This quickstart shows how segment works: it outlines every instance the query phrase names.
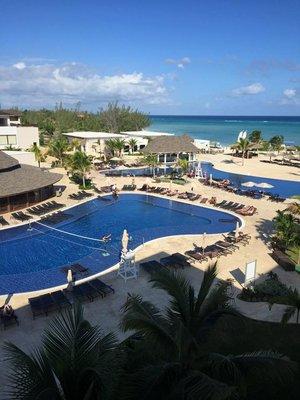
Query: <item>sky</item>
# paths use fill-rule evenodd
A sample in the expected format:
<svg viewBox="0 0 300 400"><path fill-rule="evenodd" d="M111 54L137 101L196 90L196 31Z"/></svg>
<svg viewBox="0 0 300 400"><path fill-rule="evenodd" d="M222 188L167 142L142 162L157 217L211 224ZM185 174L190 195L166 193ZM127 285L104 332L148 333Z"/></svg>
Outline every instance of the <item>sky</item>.
<svg viewBox="0 0 300 400"><path fill-rule="evenodd" d="M101 0L39 0L0 0L1 17L0 32L0 103L2 108L13 107L29 108L52 107L61 102L68 107L74 107L80 102L80 108L95 111L114 101L135 107L152 114L193 115L300 115L300 0L200 0L196 1L162 0L116 0L109 2Z"/></svg>

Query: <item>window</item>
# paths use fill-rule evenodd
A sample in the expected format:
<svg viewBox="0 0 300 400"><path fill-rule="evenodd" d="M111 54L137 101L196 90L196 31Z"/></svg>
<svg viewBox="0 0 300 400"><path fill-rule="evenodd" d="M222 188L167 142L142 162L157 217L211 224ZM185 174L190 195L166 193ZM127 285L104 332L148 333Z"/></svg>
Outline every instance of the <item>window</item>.
<svg viewBox="0 0 300 400"><path fill-rule="evenodd" d="M19 117L17 116L10 116L10 121L18 121L19 119Z"/></svg>
<svg viewBox="0 0 300 400"><path fill-rule="evenodd" d="M0 135L0 145L15 145L17 144L17 140L16 135Z"/></svg>

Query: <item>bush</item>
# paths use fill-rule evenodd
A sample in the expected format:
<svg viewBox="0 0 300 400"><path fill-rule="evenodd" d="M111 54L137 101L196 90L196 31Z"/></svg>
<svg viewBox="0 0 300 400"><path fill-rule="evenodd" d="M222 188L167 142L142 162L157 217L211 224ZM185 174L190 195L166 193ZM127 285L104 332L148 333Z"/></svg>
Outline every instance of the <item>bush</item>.
<svg viewBox="0 0 300 400"><path fill-rule="evenodd" d="M246 301L268 301L275 297L283 297L289 295L290 288L280 281L276 273L270 272L267 277L263 282L257 284L252 288L244 288L239 296L240 299Z"/></svg>

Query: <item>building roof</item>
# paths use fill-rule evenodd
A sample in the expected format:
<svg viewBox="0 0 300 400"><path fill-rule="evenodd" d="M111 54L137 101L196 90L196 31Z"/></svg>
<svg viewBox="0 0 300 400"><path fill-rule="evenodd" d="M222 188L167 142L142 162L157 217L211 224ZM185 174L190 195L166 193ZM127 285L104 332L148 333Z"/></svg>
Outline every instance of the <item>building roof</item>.
<svg viewBox="0 0 300 400"><path fill-rule="evenodd" d="M10 117L11 116L19 117L23 114L18 110L12 109L0 109L0 116Z"/></svg>
<svg viewBox="0 0 300 400"><path fill-rule="evenodd" d="M171 153L198 153L199 149L193 144L193 140L190 136L186 135L180 136L163 136L157 137L151 140L148 144L143 150L144 153L148 154Z"/></svg>
<svg viewBox="0 0 300 400"><path fill-rule="evenodd" d="M124 138L127 136L118 134L106 132L98 132L84 131L81 131L77 132L71 132L63 133L63 135L76 138L83 139L103 139L120 138Z"/></svg>
<svg viewBox="0 0 300 400"><path fill-rule="evenodd" d="M24 193L42 188L53 184L57 182L62 178L62 174L53 173L43 170L37 167L25 164L20 164L17 160L1 151L0 152L0 198Z"/></svg>
<svg viewBox="0 0 300 400"><path fill-rule="evenodd" d="M142 130L138 131L124 131L120 133L123 134L130 136L147 137L151 137L168 136L174 136L174 134L170 133L163 132L149 131L145 130Z"/></svg>

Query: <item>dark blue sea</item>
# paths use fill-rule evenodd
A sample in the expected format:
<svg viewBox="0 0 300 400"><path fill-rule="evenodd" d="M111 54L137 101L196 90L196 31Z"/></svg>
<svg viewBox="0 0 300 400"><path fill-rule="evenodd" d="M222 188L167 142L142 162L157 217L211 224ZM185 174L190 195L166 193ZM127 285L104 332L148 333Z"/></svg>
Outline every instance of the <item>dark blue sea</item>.
<svg viewBox="0 0 300 400"><path fill-rule="evenodd" d="M235 142L240 131L245 129L249 134L254 130L260 130L264 139L268 140L275 135L283 135L286 142L294 142L295 145L300 145L300 116L290 117L285 116L281 117L271 116L167 116L162 115L158 116L151 116L151 125L148 129L159 131L172 133L179 135L186 133L194 138L201 139L206 139L219 142L223 145L229 145Z"/></svg>

